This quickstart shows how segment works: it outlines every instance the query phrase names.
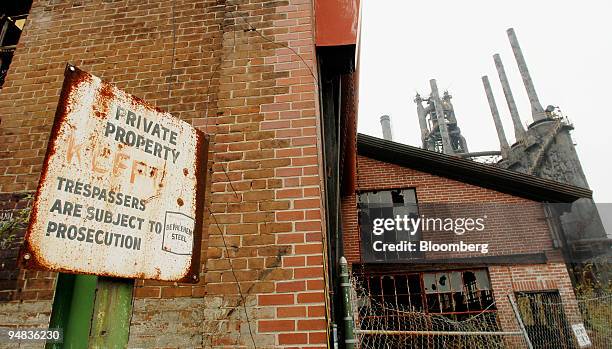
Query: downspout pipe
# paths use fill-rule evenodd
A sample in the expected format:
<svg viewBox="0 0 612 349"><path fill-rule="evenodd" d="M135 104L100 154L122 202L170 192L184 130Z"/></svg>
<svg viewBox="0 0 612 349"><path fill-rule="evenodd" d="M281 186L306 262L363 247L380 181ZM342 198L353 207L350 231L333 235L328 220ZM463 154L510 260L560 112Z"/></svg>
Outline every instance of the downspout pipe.
<svg viewBox="0 0 612 349"><path fill-rule="evenodd" d="M354 349L356 341L355 336L355 330L352 306L350 288L351 290L351 283L349 278L348 265L346 258L343 255L340 259L340 267L341 271L340 276L342 294L344 310L343 314L344 316L344 341L346 349Z"/></svg>

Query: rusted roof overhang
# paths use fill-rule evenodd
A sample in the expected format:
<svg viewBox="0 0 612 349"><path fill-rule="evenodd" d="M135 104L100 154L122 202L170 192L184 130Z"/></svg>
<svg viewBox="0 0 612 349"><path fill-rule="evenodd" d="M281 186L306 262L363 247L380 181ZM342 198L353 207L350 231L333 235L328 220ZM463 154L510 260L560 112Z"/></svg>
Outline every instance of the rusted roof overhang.
<svg viewBox="0 0 612 349"><path fill-rule="evenodd" d="M592 198L592 193L590 189L578 187L509 170L493 165L480 163L454 156L444 154L394 142L363 134L358 134L358 154L374 159L433 174L478 186L541 202L550 202L569 203L581 198Z"/></svg>
<svg viewBox="0 0 612 349"><path fill-rule="evenodd" d="M316 37L316 46L330 46L353 45L357 44L359 20L359 11L360 7L359 0L316 0L315 5Z"/></svg>

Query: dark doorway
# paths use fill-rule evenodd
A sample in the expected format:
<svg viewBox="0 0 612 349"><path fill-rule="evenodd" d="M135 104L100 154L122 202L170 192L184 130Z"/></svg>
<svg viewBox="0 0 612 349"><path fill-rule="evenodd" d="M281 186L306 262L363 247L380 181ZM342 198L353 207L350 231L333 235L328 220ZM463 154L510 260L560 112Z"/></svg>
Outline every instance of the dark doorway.
<svg viewBox="0 0 612 349"><path fill-rule="evenodd" d="M573 335L570 330L563 307L560 295L558 291L544 291L542 292L524 292L516 293L517 304L528 335L533 345L534 349L544 349L575 348L573 340Z"/></svg>

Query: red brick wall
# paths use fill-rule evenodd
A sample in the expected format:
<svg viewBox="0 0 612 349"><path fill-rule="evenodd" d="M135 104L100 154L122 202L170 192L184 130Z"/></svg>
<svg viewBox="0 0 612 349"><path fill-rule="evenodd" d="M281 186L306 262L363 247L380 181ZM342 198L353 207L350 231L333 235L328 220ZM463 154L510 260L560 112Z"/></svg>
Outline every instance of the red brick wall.
<svg viewBox="0 0 612 349"><path fill-rule="evenodd" d="M455 208L452 218L464 212L466 217L473 217L481 214L479 210L472 210L467 204L495 203L500 205L483 207L487 216L485 223L485 231L469 233L459 236L451 232L447 233L433 232L425 233L423 239L438 242L457 242L461 239L467 243L489 243L489 256L548 252L552 258L559 259L559 251L553 250L552 242L541 204L536 202L507 194L392 164L386 163L362 156L357 157L357 191L405 188L415 188L418 204L441 203L453 203ZM352 263L360 263L360 239L358 225L356 195L351 195L344 198L342 203L344 247L347 260ZM427 258L483 256L478 252L470 254L426 253Z"/></svg>
<svg viewBox="0 0 612 349"><path fill-rule="evenodd" d="M506 218L488 225L486 240L499 246L498 255L545 252L549 260L546 264L533 264L498 266L489 266L488 268L502 330L515 331L519 328L507 296L520 291L559 291L569 324L580 322L580 315L569 275L558 250L553 249L548 228L541 205L536 202L507 194L392 164L386 163L362 156L357 156L357 191L405 188L415 188L418 203L506 203L505 208L511 210ZM356 193L343 198L342 206L344 249L349 263L360 263L360 245L358 226ZM477 238L470 238L467 233L461 239L471 242L479 242Z"/></svg>
<svg viewBox="0 0 612 349"><path fill-rule="evenodd" d="M326 342L323 233L321 217L320 163L317 92L314 44L312 5L310 0L271 1L257 0L231 1L75 1L35 0L0 97L0 193L31 191L36 188L66 64L70 62L212 134L208 214L205 221L210 238L201 245L208 262L203 263L203 281L196 285L178 285L156 282L138 282L130 345L140 347L251 346L251 332L258 347L324 347ZM48 282L34 296L32 278L39 275L22 272L14 302L0 303L0 325L19 325L27 322L14 315L17 301L29 302L38 313L26 314L44 325L49 311L53 282ZM45 304L37 297L45 294Z"/></svg>
<svg viewBox="0 0 612 349"><path fill-rule="evenodd" d="M4 194L0 193L0 211L2 215L0 222L5 228L0 238L0 301L9 301L16 298L39 300L50 300L53 295L53 287L55 279L55 273L44 271L20 271L17 266L17 259L19 251L24 235L31 202L31 196L26 193L22 193Z"/></svg>
<svg viewBox="0 0 612 349"><path fill-rule="evenodd" d="M517 331L519 327L507 296L512 295L516 292L543 291L558 291L560 295L563 306L568 322L572 324L581 322L581 316L566 266L562 263L547 263L549 264L527 265L497 266L490 266L488 270L498 310L498 318L503 329L509 331Z"/></svg>

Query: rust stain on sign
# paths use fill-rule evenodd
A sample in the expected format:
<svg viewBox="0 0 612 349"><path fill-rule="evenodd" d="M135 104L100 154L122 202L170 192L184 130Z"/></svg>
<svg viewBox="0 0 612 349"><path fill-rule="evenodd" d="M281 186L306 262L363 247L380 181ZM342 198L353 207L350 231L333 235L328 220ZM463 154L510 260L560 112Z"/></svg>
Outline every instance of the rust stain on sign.
<svg viewBox="0 0 612 349"><path fill-rule="evenodd" d="M66 69L64 82L24 245L20 258L23 265L27 268L131 278L137 278L196 283L199 279L200 249L203 215L205 178L208 148L208 137L188 124L103 81L70 65Z"/></svg>

